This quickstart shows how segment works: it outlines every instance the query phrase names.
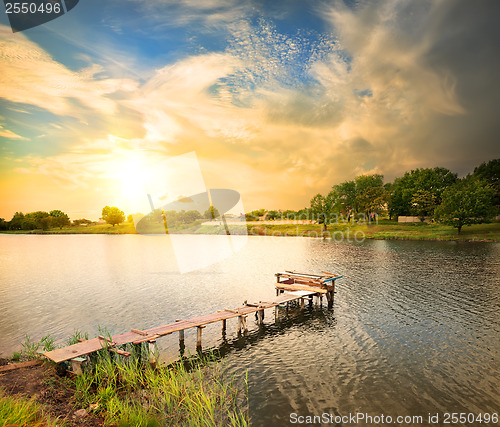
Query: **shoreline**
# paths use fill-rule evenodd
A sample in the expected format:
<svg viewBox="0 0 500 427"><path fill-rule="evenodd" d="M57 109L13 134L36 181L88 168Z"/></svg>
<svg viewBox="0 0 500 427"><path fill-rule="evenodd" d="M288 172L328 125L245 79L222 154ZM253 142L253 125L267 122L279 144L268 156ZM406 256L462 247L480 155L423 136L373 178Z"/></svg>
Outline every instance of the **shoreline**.
<svg viewBox="0 0 500 427"><path fill-rule="evenodd" d="M230 230L232 234L278 237L311 237L331 239L337 241L362 241L366 239L377 240L401 240L456 241L498 243L500 239L500 222L496 221L488 224L478 224L464 227L461 234L457 234L456 229L451 227L438 224L415 223L411 224L391 222L383 220L376 224L339 224L329 225L327 231L323 232L323 226L319 224L287 224L279 223L275 224L268 222L261 224L246 224L246 234L243 229L238 233L237 229ZM113 227L108 225L72 226L60 229L38 230L0 231L0 234L45 235L104 234L141 234L136 232L133 224L125 223ZM183 233L174 232L170 234L209 234L226 235L223 226L215 225L188 229Z"/></svg>
<svg viewBox="0 0 500 427"><path fill-rule="evenodd" d="M362 241L366 239L375 240L412 240L447 241L500 243L500 222L496 221L488 224L478 224L464 227L461 234L457 234L456 229L449 226L437 224L415 223L411 224L382 221L377 224L339 224L329 225L327 231L323 232L323 226L319 224L285 224L281 223L275 224L268 222L261 224L246 224L246 233L242 230L232 229L230 234L239 235L282 237L313 237L338 241ZM60 229L40 230L18 230L0 231L0 234L43 235L99 234L141 234L136 232L133 224L127 223L113 227L108 225L72 226ZM198 228L187 229L184 233L174 232L170 234L209 234L225 235L225 229L221 226L216 225L208 227L202 226Z"/></svg>

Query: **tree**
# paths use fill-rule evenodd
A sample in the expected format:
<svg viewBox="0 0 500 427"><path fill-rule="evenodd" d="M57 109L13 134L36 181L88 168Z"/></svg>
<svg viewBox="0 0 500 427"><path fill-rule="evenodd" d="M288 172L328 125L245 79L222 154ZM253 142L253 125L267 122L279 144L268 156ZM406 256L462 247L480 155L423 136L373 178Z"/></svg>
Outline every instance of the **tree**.
<svg viewBox="0 0 500 427"><path fill-rule="evenodd" d="M331 212L331 207L328 203L328 200L319 193L312 198L310 203L311 205L311 210L314 216L319 224L323 224L324 231L327 231L327 221L329 220Z"/></svg>
<svg viewBox="0 0 500 427"><path fill-rule="evenodd" d="M336 195L335 201L336 200L335 210L337 210L341 213L347 216L348 218L352 215L357 211L356 189L356 185L355 181L347 181L341 184L333 186L332 190Z"/></svg>
<svg viewBox="0 0 500 427"><path fill-rule="evenodd" d="M480 180L473 176L468 176L443 191L441 204L436 210L436 219L443 223L457 228L457 233L460 234L461 230L464 225L469 225L487 222L494 214L495 210L492 203L493 190L488 185L485 181Z"/></svg>
<svg viewBox="0 0 500 427"><path fill-rule="evenodd" d="M7 221L6 222L4 218L0 218L0 230L8 230L9 225Z"/></svg>
<svg viewBox="0 0 500 427"><path fill-rule="evenodd" d="M45 218L50 216L48 212L42 211L34 211L36 212L27 213L25 216L25 220L23 224L23 229L49 229L43 227L46 227L47 221L41 221Z"/></svg>
<svg viewBox="0 0 500 427"><path fill-rule="evenodd" d="M384 210L388 200L387 193L383 185L383 175L375 174L371 175L362 175L355 178L356 188L356 203L358 211L368 215L373 212L380 213Z"/></svg>
<svg viewBox="0 0 500 427"><path fill-rule="evenodd" d="M431 169L429 168L413 170L405 173L403 177L394 179L393 191L391 195L389 209L391 215L399 216L412 214L412 199L419 190L423 191L427 191L434 195L435 199L435 207L441 203L442 193L446 188L455 183L457 179L457 175L445 168L439 167Z"/></svg>
<svg viewBox="0 0 500 427"><path fill-rule="evenodd" d="M489 186L493 189L494 193L494 198L493 203L497 208L500 208L500 159L494 159L475 168L473 175L487 182Z"/></svg>
<svg viewBox="0 0 500 427"><path fill-rule="evenodd" d="M203 217L206 219L214 219L220 216L220 215L219 211L215 207L211 205L204 213Z"/></svg>
<svg viewBox="0 0 500 427"><path fill-rule="evenodd" d="M50 216L46 217L43 217L40 221L40 228L45 231L49 229L53 224L53 222L54 218Z"/></svg>
<svg viewBox="0 0 500 427"><path fill-rule="evenodd" d="M265 220L276 220L278 218L279 214L279 212L275 210L272 210L268 212L267 213L265 216Z"/></svg>
<svg viewBox="0 0 500 427"><path fill-rule="evenodd" d="M436 196L429 191L425 190L418 190L414 194L411 200L412 208L412 213L419 217L420 221L424 223L425 217L432 215L434 211L436 204Z"/></svg>
<svg viewBox="0 0 500 427"><path fill-rule="evenodd" d="M124 212L120 210L116 207L112 207L106 206L102 209L102 219L107 222L106 223L110 224L114 227L117 224L119 224L125 221L125 216Z"/></svg>
<svg viewBox="0 0 500 427"><path fill-rule="evenodd" d="M9 229L12 230L21 230L22 228L25 217L23 213L21 212L16 212L9 223Z"/></svg>
<svg viewBox="0 0 500 427"><path fill-rule="evenodd" d="M70 224L70 220L67 214L66 214L60 210L51 210L49 214L52 219L52 226L59 227L61 230L63 226L71 225Z"/></svg>

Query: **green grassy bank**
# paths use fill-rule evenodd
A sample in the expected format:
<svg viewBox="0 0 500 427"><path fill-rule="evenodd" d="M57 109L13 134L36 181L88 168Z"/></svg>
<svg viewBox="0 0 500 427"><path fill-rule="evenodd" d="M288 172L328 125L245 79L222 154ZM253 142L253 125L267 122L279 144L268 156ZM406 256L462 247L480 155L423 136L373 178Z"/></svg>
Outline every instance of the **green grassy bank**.
<svg viewBox="0 0 500 427"><path fill-rule="evenodd" d="M446 225L419 223L409 224L381 220L378 224L337 224L329 225L325 234L322 226L316 224L266 224L261 226L257 225L249 228L249 233L259 235L321 237L331 238L337 240L359 240L363 238L371 239L428 240L500 242L500 223L496 222L488 224L478 224L463 228L459 236L456 229Z"/></svg>
<svg viewBox="0 0 500 427"><path fill-rule="evenodd" d="M72 425L101 426L237 426L248 426L248 394L246 376L240 379L227 373L225 364L212 354L185 358L165 367L152 367L148 362L148 349L129 345L130 357L118 356L104 349L92 354L82 374L60 376L61 372L54 363L47 361L37 368L20 368L10 372L10 378L0 378L0 426L68 426ZM40 357L37 350L41 348L45 351L54 348L53 341L46 337L38 344L28 339L23 345L23 350L10 360L25 361ZM8 389L21 389L24 395L8 393ZM67 344L76 340L70 339Z"/></svg>
<svg viewBox="0 0 500 427"><path fill-rule="evenodd" d="M325 236L320 224L296 224L268 223L240 225L240 234L247 232L251 235L275 236L329 237L337 240L358 238L381 239L422 240L484 241L491 242L500 242L500 222L497 221L489 224L480 224L463 227L462 232L458 236L456 228L439 224L413 223L399 223L382 219L378 224L335 224L329 225ZM70 226L59 229L24 231L9 231L3 233L16 234L137 234L132 222L113 226L105 224L82 226ZM204 234L225 234L224 226L220 225L213 226L201 225L195 225L187 229L183 233ZM230 227L232 234L238 233L238 229L234 225ZM158 232L163 232L159 228Z"/></svg>

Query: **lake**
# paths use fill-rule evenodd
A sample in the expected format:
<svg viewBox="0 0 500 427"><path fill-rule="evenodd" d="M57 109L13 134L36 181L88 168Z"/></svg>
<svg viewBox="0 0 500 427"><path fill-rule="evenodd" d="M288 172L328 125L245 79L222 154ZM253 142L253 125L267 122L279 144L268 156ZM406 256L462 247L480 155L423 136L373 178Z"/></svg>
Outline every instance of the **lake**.
<svg viewBox="0 0 500 427"><path fill-rule="evenodd" d="M289 270L315 273L324 270L341 274L333 309L314 304L301 312L299 307L280 308L276 322L273 309L266 311L265 324L260 329L252 316L248 317L249 331L246 337L236 337L236 320L228 321L226 337L222 337L219 322L203 330L203 348L221 348L231 373L242 374L248 369L250 421L255 426L288 425L292 417L327 414L338 416L363 413L373 416L422 416L426 423L429 415L439 414L441 424L445 413L498 413L500 409L500 244L480 243L395 241L335 242L323 239L250 236L241 251L219 263L185 274L179 273L171 245L167 236L113 235L0 235L0 357L6 357L19 350L26 334L37 340L48 333L61 343L77 329L87 331L92 336L105 327L113 333L156 326L222 309L239 307L245 299L251 302L274 297L275 272ZM180 351L176 334L158 340L164 361L174 360ZM186 331L186 347L194 354L196 332Z"/></svg>

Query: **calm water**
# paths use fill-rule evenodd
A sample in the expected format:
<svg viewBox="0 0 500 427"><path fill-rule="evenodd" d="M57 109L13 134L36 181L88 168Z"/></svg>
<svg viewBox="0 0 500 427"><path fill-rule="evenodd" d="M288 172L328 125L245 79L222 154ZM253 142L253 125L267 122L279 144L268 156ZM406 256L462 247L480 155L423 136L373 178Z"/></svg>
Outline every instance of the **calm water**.
<svg viewBox="0 0 500 427"><path fill-rule="evenodd" d="M290 413L302 415L365 413L370 415L411 416L450 412L500 412L500 245L479 243L368 241L360 244L323 241L319 239L251 237L241 252L226 260L198 271L182 275L178 273L172 250L166 237L105 235L45 236L0 235L0 356L7 356L19 349L26 333L37 339L48 333L61 342L77 328L95 335L100 325L115 333L135 328L146 328L242 304L243 300L258 301L274 296L274 273L287 269L311 272L325 270L340 273L345 277L338 281L335 305L332 310L314 304L303 312L292 306L287 314L283 308L276 323L272 309L266 312L265 326L260 330L250 316L248 337L236 339L236 321L228 323L226 340L222 340L219 323L204 329L204 347L222 347L231 372L240 373L248 370L251 425L259 426L289 425ZM160 340L164 360L174 359L178 352L177 337L171 336ZM195 331L186 333L186 347L194 353Z"/></svg>

